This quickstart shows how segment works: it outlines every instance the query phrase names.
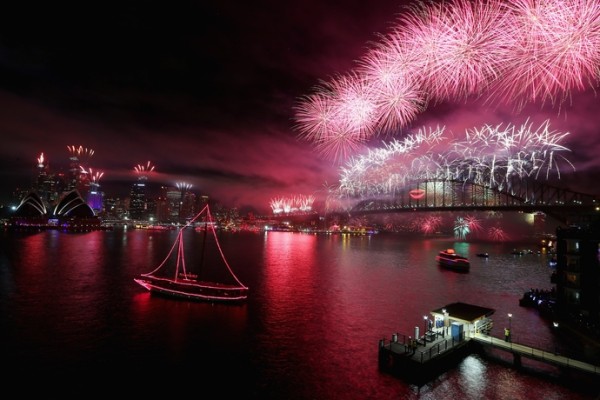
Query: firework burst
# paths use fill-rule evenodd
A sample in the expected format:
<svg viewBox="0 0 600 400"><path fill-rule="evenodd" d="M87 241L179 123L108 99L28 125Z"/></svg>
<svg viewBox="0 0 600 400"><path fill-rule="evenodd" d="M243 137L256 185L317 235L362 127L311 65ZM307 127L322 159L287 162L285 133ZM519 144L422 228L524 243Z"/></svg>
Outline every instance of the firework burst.
<svg viewBox="0 0 600 400"><path fill-rule="evenodd" d="M443 128L427 131L423 129L413 136L410 135L402 141L395 140L380 149L372 149L364 155L353 159L341 168L339 192L346 196L352 197L390 195L405 188L409 183L421 180L445 179L472 182L483 186L501 189L509 186L514 179L548 179L555 174L560 179L560 166L566 165L574 169L570 161L561 154L569 150L561 143L569 133L554 132L548 127L550 122L546 121L536 128L529 121L518 127L511 124L485 127L467 131L465 139L456 139Z"/></svg>
<svg viewBox="0 0 600 400"><path fill-rule="evenodd" d="M273 214L287 214L297 212L308 212L312 210L313 204L316 198L312 195L294 195L296 196L274 198L270 200L270 204Z"/></svg>
<svg viewBox="0 0 600 400"><path fill-rule="evenodd" d="M141 174L149 173L154 171L155 167L155 166L152 165L150 161L148 161L146 165L143 165L139 164L134 167L134 171Z"/></svg>
<svg viewBox="0 0 600 400"><path fill-rule="evenodd" d="M570 98L572 91L597 87L600 77L600 3L596 0L454 0L445 2L424 2L412 7L398 19L398 24L360 60L357 71L321 84L314 94L304 97L296 107L296 127L301 137L314 143L321 153L338 161L349 158L380 133L396 135L422 112L430 101L461 101L473 97L482 97L494 104L513 104L522 109L528 102L561 104Z"/></svg>
<svg viewBox="0 0 600 400"><path fill-rule="evenodd" d="M503 3L499 1L475 2L468 0L457 0L452 2L432 3L419 3L400 19L401 28L394 33L399 36L398 41L408 44L409 52L414 66L410 70L415 72L424 89L433 98L438 100L461 99L480 94L494 81L499 77L508 49L504 31L511 21L506 14Z"/></svg>
<svg viewBox="0 0 600 400"><path fill-rule="evenodd" d="M516 98L520 107L531 101L549 101L553 104L565 102L573 90L580 90L596 86L598 82L598 69L600 65L600 3L596 0L514 0L508 3L509 15L513 21L507 31L506 40L510 45L510 51L505 57L506 66L502 78L495 87L497 94L505 100Z"/></svg>
<svg viewBox="0 0 600 400"><path fill-rule="evenodd" d="M461 217L457 217L454 224L454 236L459 240L465 240L468 234L471 232L470 227L468 221Z"/></svg>
<svg viewBox="0 0 600 400"><path fill-rule="evenodd" d="M191 183L182 182L178 182L175 184L177 188L178 189L182 192L186 192L190 190L193 186Z"/></svg>
<svg viewBox="0 0 600 400"><path fill-rule="evenodd" d="M85 157L88 158L92 157L94 153L93 149L84 148L83 146L67 146L68 151L70 152L73 157L81 158Z"/></svg>
<svg viewBox="0 0 600 400"><path fill-rule="evenodd" d="M492 240L499 241L508 241L509 237L503 229L499 227L492 227L488 229L488 235Z"/></svg>
<svg viewBox="0 0 600 400"><path fill-rule="evenodd" d="M104 174L104 172L99 171L95 171L91 168L86 168L82 166L80 166L80 172L81 174L86 176L87 180L94 183L99 183L100 178L102 178Z"/></svg>

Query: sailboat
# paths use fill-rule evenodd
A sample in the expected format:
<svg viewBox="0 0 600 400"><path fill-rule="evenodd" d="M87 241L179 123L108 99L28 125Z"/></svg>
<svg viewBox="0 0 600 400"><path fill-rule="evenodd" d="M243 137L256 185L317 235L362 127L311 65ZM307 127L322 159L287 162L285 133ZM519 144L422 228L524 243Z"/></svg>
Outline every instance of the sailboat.
<svg viewBox="0 0 600 400"><path fill-rule="evenodd" d="M204 208L192 219L179 229L175 242L166 257L159 266L149 273L141 274L133 280L150 292L171 297L210 302L239 302L247 299L249 288L242 283L233 272L225 257L218 241L214 221L207 203ZM200 257L200 268L189 272L186 267L184 248L184 231L195 224L200 218L204 217L202 246ZM229 278L223 281L202 280L202 274L205 261L207 242L215 245L215 251L219 254L215 257L214 268L219 264L228 274ZM169 270L169 274L165 275L165 270ZM176 261L173 268L174 257ZM212 238L207 236L212 233Z"/></svg>

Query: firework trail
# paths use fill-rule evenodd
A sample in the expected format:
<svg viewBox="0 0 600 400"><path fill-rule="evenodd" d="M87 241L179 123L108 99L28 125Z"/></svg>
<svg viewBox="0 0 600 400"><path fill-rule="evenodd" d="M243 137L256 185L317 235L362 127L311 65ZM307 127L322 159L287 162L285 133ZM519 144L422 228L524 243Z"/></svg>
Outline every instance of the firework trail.
<svg viewBox="0 0 600 400"><path fill-rule="evenodd" d="M91 168L86 169L82 166L80 166L81 170L81 173L87 176L90 181L94 183L99 183L100 178L102 178L104 174L104 172L97 171L93 171L93 169Z"/></svg>
<svg viewBox="0 0 600 400"><path fill-rule="evenodd" d="M298 212L307 212L312 210L313 204L316 198L312 195L295 195L295 196L275 198L271 199L270 204L273 214L289 213Z"/></svg>
<svg viewBox="0 0 600 400"><path fill-rule="evenodd" d="M67 146L67 148L73 157L80 158L88 158L92 157L94 153L93 149L84 148L83 146Z"/></svg>
<svg viewBox="0 0 600 400"><path fill-rule="evenodd" d="M92 149L85 148L82 146L67 146L67 148L70 153L70 159L72 164L71 168L75 174L77 166L81 167L82 171L82 178L86 179L85 169L89 160L94 154L94 150Z"/></svg>
<svg viewBox="0 0 600 400"><path fill-rule="evenodd" d="M134 167L135 172L140 173L142 174L147 173L154 171L155 167L155 166L152 165L150 161L148 161L146 165L143 165L139 164Z"/></svg>
<svg viewBox="0 0 600 400"><path fill-rule="evenodd" d="M176 186L180 191L185 192L190 190L193 186L192 184L184 182L178 182L177 181Z"/></svg>
<svg viewBox="0 0 600 400"><path fill-rule="evenodd" d="M468 98L485 98L488 102L513 104L520 109L530 102L561 104L569 99L573 91L595 88L600 78L600 0L455 0L441 3L423 2L409 8L389 35L385 36L360 60L358 70L321 84L313 94L303 97L296 107L296 128L301 138L312 142L323 155L342 161L366 146L367 142L381 133L397 134L433 101L462 101Z"/></svg>
<svg viewBox="0 0 600 400"><path fill-rule="evenodd" d="M553 174L560 178L560 167L564 164L574 169L573 164L561 154L568 151L561 143L569 133L551 131L547 120L535 129L529 121L518 127L511 124L484 127L467 131L464 139L455 138L443 128L428 131L422 128L417 134L408 136L402 141L395 140L379 149L371 149L364 155L351 159L341 170L339 191L341 195L354 198L368 196L391 195L405 188L411 182L426 180L454 180L474 183L501 190L511 187L512 180L544 177L548 180Z"/></svg>
<svg viewBox="0 0 600 400"><path fill-rule="evenodd" d="M137 164L134 168L135 173L138 175L138 179L143 180L147 180L150 173L154 171L155 167L154 164L153 166L149 160L145 165Z"/></svg>

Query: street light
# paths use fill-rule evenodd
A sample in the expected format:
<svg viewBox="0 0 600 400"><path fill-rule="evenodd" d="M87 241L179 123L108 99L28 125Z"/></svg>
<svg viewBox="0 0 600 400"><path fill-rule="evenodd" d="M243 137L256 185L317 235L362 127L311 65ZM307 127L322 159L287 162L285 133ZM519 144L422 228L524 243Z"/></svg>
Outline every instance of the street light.
<svg viewBox="0 0 600 400"><path fill-rule="evenodd" d="M444 337L447 332L448 318L447 314L447 310L444 308L442 309L443 317L442 336Z"/></svg>
<svg viewBox="0 0 600 400"><path fill-rule="evenodd" d="M512 335L511 324L512 314L510 313L508 313L508 320L509 324L508 331L508 341L512 342Z"/></svg>
<svg viewBox="0 0 600 400"><path fill-rule="evenodd" d="M510 332L511 326L511 322L512 314L510 313L508 313L509 330Z"/></svg>
<svg viewBox="0 0 600 400"><path fill-rule="evenodd" d="M424 327L425 325L424 336L425 336L428 330L428 319L426 315L422 318L424 318Z"/></svg>

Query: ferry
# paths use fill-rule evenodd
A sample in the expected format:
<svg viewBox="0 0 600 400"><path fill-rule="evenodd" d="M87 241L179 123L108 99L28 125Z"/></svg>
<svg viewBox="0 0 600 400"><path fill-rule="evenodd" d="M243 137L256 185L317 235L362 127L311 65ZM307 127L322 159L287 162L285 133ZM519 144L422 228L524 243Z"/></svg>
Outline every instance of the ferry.
<svg viewBox="0 0 600 400"><path fill-rule="evenodd" d="M469 260L465 257L459 255L452 249L447 249L439 252L439 254L435 257L439 265L444 268L460 272L468 272L470 269L470 264Z"/></svg>

